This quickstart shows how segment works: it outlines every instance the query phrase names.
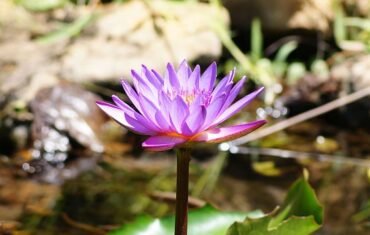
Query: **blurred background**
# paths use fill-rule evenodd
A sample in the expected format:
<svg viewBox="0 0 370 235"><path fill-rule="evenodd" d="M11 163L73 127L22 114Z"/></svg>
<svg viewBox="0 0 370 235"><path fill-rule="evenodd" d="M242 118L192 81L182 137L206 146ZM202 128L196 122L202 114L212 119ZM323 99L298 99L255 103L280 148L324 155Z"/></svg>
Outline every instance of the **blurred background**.
<svg viewBox="0 0 370 235"><path fill-rule="evenodd" d="M0 234L44 235L55 234L102 234L145 213L156 217L173 214L175 181L175 152L151 153L141 150L142 138L124 129L100 112L95 104L95 100L109 100L114 93L127 100L120 86L120 79L130 80L130 69L140 69L141 63L162 72L168 62L179 64L184 58L192 65L199 64L204 68L213 61L217 61L220 78L233 68L237 68L237 79L244 75L249 77L248 85L243 89L243 96L258 86L265 86L265 93L229 122L245 121L263 118L269 120L264 130L228 144L199 146L193 149L190 190L195 208L209 202L219 209L247 211L257 209L269 212L282 202L287 189L306 167L319 199L325 208L324 227L316 234L370 234L370 0L177 0L0 0Z"/></svg>

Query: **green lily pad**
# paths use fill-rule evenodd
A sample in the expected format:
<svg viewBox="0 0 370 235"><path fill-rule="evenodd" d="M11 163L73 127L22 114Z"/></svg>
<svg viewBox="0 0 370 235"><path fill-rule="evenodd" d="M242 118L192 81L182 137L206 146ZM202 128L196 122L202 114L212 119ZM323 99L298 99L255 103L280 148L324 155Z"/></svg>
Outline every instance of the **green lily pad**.
<svg viewBox="0 0 370 235"><path fill-rule="evenodd" d="M246 218L259 218L265 215L259 210L246 213L244 212L221 212L208 205L204 206L204 207L190 211L188 217L188 235L224 235L230 225L236 221L242 221ZM168 216L160 219L156 219L145 216L141 216L134 221L133 223L127 224L116 230L108 234L111 235L151 235L155 234L166 235L173 235L174 230L175 218L174 216Z"/></svg>
<svg viewBox="0 0 370 235"><path fill-rule="evenodd" d="M323 218L323 209L319 203L313 190L307 181L306 176L295 182L291 187L281 208L275 210L267 216L260 211L247 212L221 212L208 205L202 208L190 211L188 222L188 235L263 235L267 234L274 235L308 235L315 231L321 226ZM116 230L108 234L111 235L172 235L174 230L175 216L168 216L160 219L156 219L146 216L140 216L133 223L127 224Z"/></svg>
<svg viewBox="0 0 370 235"><path fill-rule="evenodd" d="M316 230L319 226L314 222L313 216L303 217L292 217L285 221L275 228L269 228L269 224L271 221L271 215L255 220L248 219L241 223L236 223L231 226L227 232L227 235L267 235L265 234L272 235L306 235L310 234Z"/></svg>
<svg viewBox="0 0 370 235"><path fill-rule="evenodd" d="M281 209L276 210L270 214L258 219L252 219L248 218L243 222L237 222L232 225L227 232L227 235L263 235L267 234L272 235L307 235L312 233L318 229L321 226L323 218L323 209L319 203L313 190L305 178L301 178L293 184L289 191Z"/></svg>

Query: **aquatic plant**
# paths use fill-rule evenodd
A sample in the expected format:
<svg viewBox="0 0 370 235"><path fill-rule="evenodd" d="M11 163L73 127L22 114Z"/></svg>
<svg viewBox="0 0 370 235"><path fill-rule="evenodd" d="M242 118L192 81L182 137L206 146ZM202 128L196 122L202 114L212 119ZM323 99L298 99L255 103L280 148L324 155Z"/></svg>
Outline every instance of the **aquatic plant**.
<svg viewBox="0 0 370 235"><path fill-rule="evenodd" d="M142 143L143 148L155 151L162 151L178 147L183 147L192 142L209 142L216 143L237 138L250 132L263 125L265 121L261 120L225 127L218 127L221 123L230 118L241 110L264 89L261 88L233 103L245 82L245 77L235 84L233 82L235 71L233 70L216 85L217 68L216 63L212 63L201 75L200 67L196 66L193 71L184 60L176 71L173 65L169 64L163 77L155 71L143 66L140 74L133 70L132 74L134 89L126 80L122 81L123 88L134 106L133 108L113 94L112 99L114 104L98 101L97 103L100 108L119 123L136 133L151 136Z"/></svg>
<svg viewBox="0 0 370 235"><path fill-rule="evenodd" d="M261 88L233 103L247 79L244 77L234 85L233 80L235 72L234 69L216 85L217 69L216 63L212 63L202 75L199 64L192 70L184 60L176 71L172 64L168 64L166 71L162 76L154 70L149 70L146 66L142 66L141 74L132 70L134 88L126 81L122 81L123 88L134 107L132 107L113 94L112 99L114 104L98 101L97 105L105 112L119 123L136 133L149 136L142 144L144 148L155 151L163 151L177 147L177 179L175 235L187 235L188 182L189 178L189 165L190 157L188 145L195 142L211 142L215 143L235 139L252 131L265 124L265 120L261 120L219 128L219 125L240 111L264 89Z"/></svg>

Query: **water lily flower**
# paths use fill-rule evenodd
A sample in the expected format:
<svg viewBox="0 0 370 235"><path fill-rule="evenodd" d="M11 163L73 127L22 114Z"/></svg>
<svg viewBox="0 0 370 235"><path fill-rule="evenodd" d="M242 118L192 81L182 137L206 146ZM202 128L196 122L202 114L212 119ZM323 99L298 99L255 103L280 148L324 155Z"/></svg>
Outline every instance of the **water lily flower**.
<svg viewBox="0 0 370 235"><path fill-rule="evenodd" d="M133 86L123 80L122 85L125 92L132 103L132 107L113 94L112 99L115 104L97 101L97 105L106 113L122 125L136 133L149 136L142 144L145 149L156 151L163 151L194 142L209 142L216 143L231 140L247 134L265 124L265 120L259 120L247 123L223 127L218 126L240 111L263 90L263 87L234 102L245 82L245 76L234 85L233 80L236 71L234 69L216 85L217 69L216 63L212 63L201 75L199 64L192 70L184 60L176 70L172 64L168 64L163 76L143 65L140 73L132 70Z"/></svg>

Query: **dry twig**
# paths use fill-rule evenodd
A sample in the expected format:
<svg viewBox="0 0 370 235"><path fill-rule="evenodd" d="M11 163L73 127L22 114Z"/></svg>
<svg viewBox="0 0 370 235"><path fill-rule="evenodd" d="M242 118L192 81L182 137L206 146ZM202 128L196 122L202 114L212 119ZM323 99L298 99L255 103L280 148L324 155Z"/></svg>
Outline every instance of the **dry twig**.
<svg viewBox="0 0 370 235"><path fill-rule="evenodd" d="M63 220L69 225L75 228L88 232L89 234L96 235L105 235L106 233L107 232L99 228L97 228L91 225L75 221L69 217L66 213L63 213L62 216Z"/></svg>
<svg viewBox="0 0 370 235"><path fill-rule="evenodd" d="M175 203L176 201L176 194L173 192L165 192L155 191L151 193L150 192L150 196L155 199L171 203ZM203 206L207 203L206 202L197 198L191 197L188 198L188 203L189 207L198 208Z"/></svg>
<svg viewBox="0 0 370 235"><path fill-rule="evenodd" d="M239 145L252 141L259 139L292 126L301 122L305 121L323 114L333 110L337 108L341 107L370 95L370 86L368 86L351 94L341 97L333 101L327 103L323 105L300 114L277 123L271 126L255 131L248 135L230 142L229 144L232 146Z"/></svg>

